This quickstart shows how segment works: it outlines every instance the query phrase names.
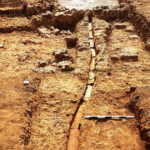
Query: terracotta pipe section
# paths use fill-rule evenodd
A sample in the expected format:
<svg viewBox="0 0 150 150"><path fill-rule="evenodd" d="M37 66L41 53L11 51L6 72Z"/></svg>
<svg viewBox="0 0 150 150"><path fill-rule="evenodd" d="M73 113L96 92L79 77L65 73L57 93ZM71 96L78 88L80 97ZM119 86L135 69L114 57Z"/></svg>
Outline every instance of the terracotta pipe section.
<svg viewBox="0 0 150 150"><path fill-rule="evenodd" d="M78 150L79 144L80 129L80 123L83 116L84 106L84 104L82 104L79 109L76 115L73 123L70 129L69 139L68 141L67 150Z"/></svg>
<svg viewBox="0 0 150 150"><path fill-rule="evenodd" d="M95 70L96 58L96 54L95 45L93 37L93 25L90 21L88 25L89 36L89 40L91 55L91 60L89 69L89 73L88 84L87 82L85 93L82 100L83 100L83 104L82 102L81 105L80 105L73 122L70 128L69 140L68 141L67 150L78 150L79 146L80 127L81 124L80 124L83 117L84 110L86 106L86 102L89 101L92 93L93 86L95 82Z"/></svg>

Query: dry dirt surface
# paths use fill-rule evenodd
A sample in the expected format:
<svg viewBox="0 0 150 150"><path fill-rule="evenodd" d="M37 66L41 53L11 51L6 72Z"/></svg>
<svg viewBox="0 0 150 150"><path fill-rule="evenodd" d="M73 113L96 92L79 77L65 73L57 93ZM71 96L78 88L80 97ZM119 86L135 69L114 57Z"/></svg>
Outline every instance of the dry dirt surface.
<svg viewBox="0 0 150 150"><path fill-rule="evenodd" d="M0 150L150 150L150 144L150 60L150 0L111 0L107 1L93 0L88 1L86 0L27 0L0 0L0 104ZM114 119L110 116L135 116L131 119L118 117ZM95 118L86 118L85 116L93 117L97 115L103 116L103 119Z"/></svg>

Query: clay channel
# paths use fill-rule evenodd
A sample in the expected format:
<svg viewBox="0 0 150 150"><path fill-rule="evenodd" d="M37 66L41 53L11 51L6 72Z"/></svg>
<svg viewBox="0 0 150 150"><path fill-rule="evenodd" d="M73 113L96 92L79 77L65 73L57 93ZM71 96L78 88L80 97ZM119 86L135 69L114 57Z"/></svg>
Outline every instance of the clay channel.
<svg viewBox="0 0 150 150"><path fill-rule="evenodd" d="M89 40L91 55L91 59L90 63L89 72L88 83L87 83L85 91L83 97L80 101L73 118L70 128L69 138L67 148L67 150L77 150L79 146L79 141L81 121L83 117L84 108L85 110L86 108L86 104L90 99L92 92L93 86L95 82L96 78L95 77L96 59L96 52L95 45L93 37L93 24L91 20L90 20L88 24Z"/></svg>

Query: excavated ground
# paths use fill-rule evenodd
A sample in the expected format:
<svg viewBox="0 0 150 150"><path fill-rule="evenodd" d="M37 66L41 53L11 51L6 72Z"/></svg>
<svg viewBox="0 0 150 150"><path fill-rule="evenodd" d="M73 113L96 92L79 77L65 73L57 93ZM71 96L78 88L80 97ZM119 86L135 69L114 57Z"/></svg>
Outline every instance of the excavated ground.
<svg viewBox="0 0 150 150"><path fill-rule="evenodd" d="M149 38L150 32L148 28L150 19L148 11L150 0L139 1L135 1L129 4L125 0L122 4L116 0L109 1L101 4L97 1L88 7L88 5L84 8L79 7L77 3L75 4L64 0L60 0L60 4L56 1L29 0L25 0L18 6L4 5L0 7L0 77L0 118L1 122L0 127L0 150L78 150L76 149L85 150L120 150L118 149L127 150L148 150L150 147L150 111L149 107L150 61L150 55L149 51L150 47ZM134 115L136 119L102 120L90 120L84 119L84 115L123 115L127 116ZM70 10L61 6L62 2L69 9L73 8L72 4L76 9ZM142 20L138 18L136 10L141 14ZM87 7L92 10L75 10L77 9L85 9ZM103 7L91 8L99 5ZM145 23L139 24L143 19ZM133 9L134 4L138 7ZM133 13L137 16L135 20Z"/></svg>
<svg viewBox="0 0 150 150"><path fill-rule="evenodd" d="M143 44L139 38L135 33L134 29L129 33L128 28L133 28L131 24L127 22L121 24L127 25L125 29L119 29L113 28L112 32L110 36L110 40L108 43L108 47L103 55L99 56L101 63L97 64L96 81L93 90L92 94L91 99L87 105L86 110L84 113L86 115L122 115L135 115L125 106L130 100L130 88L133 87L144 86L149 85L149 78L142 70L150 65L147 60L150 59L149 53L143 49ZM108 120L96 121L82 120L81 132L80 141L80 150L86 149L90 150L103 149L124 149L132 149L132 150L136 149L140 150L144 149L144 142L141 141L139 132L138 127L137 129L138 124L136 120ZM138 53L138 61L129 60L128 56L131 57L133 52ZM121 55L127 55L126 60L120 60ZM99 22L99 29L101 23L97 18L95 22ZM113 21L114 26L119 23ZM113 58L116 58L115 63ZM148 71L146 74L149 74Z"/></svg>

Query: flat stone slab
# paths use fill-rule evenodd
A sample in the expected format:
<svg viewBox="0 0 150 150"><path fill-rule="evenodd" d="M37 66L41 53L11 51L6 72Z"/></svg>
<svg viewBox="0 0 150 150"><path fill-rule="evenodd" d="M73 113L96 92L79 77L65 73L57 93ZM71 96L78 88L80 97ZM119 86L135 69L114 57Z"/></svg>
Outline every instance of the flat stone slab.
<svg viewBox="0 0 150 150"><path fill-rule="evenodd" d="M115 54L111 55L110 57L113 62L116 62L120 60L123 61L138 61L138 50L135 48L127 48L129 49L124 49Z"/></svg>
<svg viewBox="0 0 150 150"><path fill-rule="evenodd" d="M94 40L92 39L89 40L90 44L90 48L94 48Z"/></svg>
<svg viewBox="0 0 150 150"><path fill-rule="evenodd" d="M89 39L93 39L93 32L91 31L89 31Z"/></svg>
<svg viewBox="0 0 150 150"><path fill-rule="evenodd" d="M93 86L89 85L88 84L87 89L85 95L83 99L86 101L88 101L89 100L92 93L92 90Z"/></svg>
<svg viewBox="0 0 150 150"><path fill-rule="evenodd" d="M131 48L127 49L122 50L121 54L120 52L120 60L123 61L138 61L138 53L137 49L133 48Z"/></svg>
<svg viewBox="0 0 150 150"><path fill-rule="evenodd" d="M96 81L95 80L95 76L96 78L95 72L91 71L89 73L89 81ZM93 83L95 82L91 82Z"/></svg>
<svg viewBox="0 0 150 150"><path fill-rule="evenodd" d="M125 23L115 23L114 26L114 28L119 29L125 29L128 25Z"/></svg>
<svg viewBox="0 0 150 150"><path fill-rule="evenodd" d="M92 57L96 57L96 53L95 49L91 49Z"/></svg>
<svg viewBox="0 0 150 150"><path fill-rule="evenodd" d="M91 31L92 31L92 23L89 23L88 26L88 30Z"/></svg>
<svg viewBox="0 0 150 150"><path fill-rule="evenodd" d="M90 66L90 71L94 71L95 70L96 58L92 58L92 60Z"/></svg>

